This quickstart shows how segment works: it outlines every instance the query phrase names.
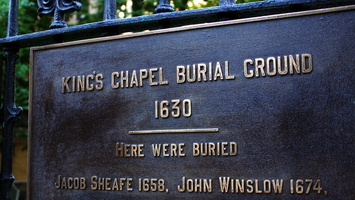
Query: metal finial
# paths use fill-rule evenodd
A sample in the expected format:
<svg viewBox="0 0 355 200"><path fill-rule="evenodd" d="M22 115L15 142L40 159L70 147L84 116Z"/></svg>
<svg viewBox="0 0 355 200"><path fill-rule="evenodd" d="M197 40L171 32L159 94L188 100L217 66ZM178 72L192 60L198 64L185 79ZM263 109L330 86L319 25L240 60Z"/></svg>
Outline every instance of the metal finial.
<svg viewBox="0 0 355 200"><path fill-rule="evenodd" d="M70 13L81 10L82 5L80 2L71 0L37 0L37 3L39 7L38 11L38 15L40 16L45 15L52 15L54 16L54 20L50 26L50 28L58 28L67 27L67 26L64 20L64 13Z"/></svg>

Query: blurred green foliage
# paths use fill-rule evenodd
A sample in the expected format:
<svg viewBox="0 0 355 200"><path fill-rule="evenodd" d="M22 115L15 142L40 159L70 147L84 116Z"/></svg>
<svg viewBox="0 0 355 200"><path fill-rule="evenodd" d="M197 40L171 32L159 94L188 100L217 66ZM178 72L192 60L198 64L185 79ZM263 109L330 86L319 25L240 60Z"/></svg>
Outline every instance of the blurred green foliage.
<svg viewBox="0 0 355 200"><path fill-rule="evenodd" d="M28 106L29 88L28 84L29 80L29 48L20 49L19 55L19 59L16 66L16 95L15 97L16 105L20 106L25 110L19 123L16 123L15 130L15 136L20 137L27 137L27 120ZM45 16L41 18L37 16L37 4L36 0L19 0L18 21L18 35L47 30L51 22L52 18L48 16ZM158 3L158 0L131 0L130 2L131 6L127 6L128 2L125 0L117 0L118 18L122 18L146 15L153 14L154 10ZM101 21L103 14L104 0L96 0L95 5L90 5L90 0L82 0L81 2L83 6L81 11L67 16L66 19L74 18L75 24L68 24L73 25ZM217 0L172 0L174 10L178 11L203 8L217 6L219 1ZM0 0L0 38L6 37L8 8L9 0ZM245 3L258 1L262 0L238 0L237 3ZM4 74L2 72L2 79L4 82ZM1 88L1 94L3 93L4 88ZM2 105L3 99L1 99L1 107ZM88 12L93 10L95 12ZM4 72L4 68L1 70Z"/></svg>

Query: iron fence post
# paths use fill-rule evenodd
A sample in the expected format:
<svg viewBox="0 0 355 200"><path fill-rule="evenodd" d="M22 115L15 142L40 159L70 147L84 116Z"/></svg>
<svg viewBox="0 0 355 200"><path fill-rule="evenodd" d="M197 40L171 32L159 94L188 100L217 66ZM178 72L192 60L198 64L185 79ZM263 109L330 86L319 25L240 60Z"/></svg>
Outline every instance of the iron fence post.
<svg viewBox="0 0 355 200"><path fill-rule="evenodd" d="M1 189L0 199L5 200L11 200L11 189L14 178L12 171L13 145L13 127L15 122L17 121L22 109L21 107L15 107L15 65L18 58L18 48L13 46L4 48L6 65L5 72L4 95L4 99L2 111L2 158L0 180L1 185L0 189ZM16 36L18 32L18 0L10 0L9 5L7 36L8 37Z"/></svg>
<svg viewBox="0 0 355 200"><path fill-rule="evenodd" d="M1 182L1 200L11 200L11 187L14 180L14 177L12 173L13 144L13 127L15 122L17 121L22 109L21 107L16 107L14 102L15 90L15 64L18 57L17 53L19 49L9 48L4 48L5 53L6 67L5 72L4 95L3 113L2 132L2 152L1 175L0 174Z"/></svg>
<svg viewBox="0 0 355 200"><path fill-rule="evenodd" d="M116 19L116 9L117 11L116 6L117 8L116 4L116 0L105 0L104 7L104 18L105 22L107 20L111 20Z"/></svg>
<svg viewBox="0 0 355 200"><path fill-rule="evenodd" d="M225 6L232 5L236 4L236 0L220 0L219 2L219 6Z"/></svg>
<svg viewBox="0 0 355 200"><path fill-rule="evenodd" d="M160 13L169 12L173 12L174 10L170 4L170 1L168 0L159 0L158 6L155 8L154 13Z"/></svg>

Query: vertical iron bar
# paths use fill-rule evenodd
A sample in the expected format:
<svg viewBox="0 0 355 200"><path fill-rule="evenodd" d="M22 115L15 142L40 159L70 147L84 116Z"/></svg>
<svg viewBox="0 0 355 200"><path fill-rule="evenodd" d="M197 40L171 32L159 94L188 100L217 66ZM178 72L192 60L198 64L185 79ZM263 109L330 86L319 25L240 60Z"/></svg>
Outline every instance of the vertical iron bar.
<svg viewBox="0 0 355 200"><path fill-rule="evenodd" d="M15 64L18 57L17 53L19 49L13 49L5 48L6 68L5 73L4 96L3 112L2 135L2 152L1 175L1 199L6 200L11 200L11 188L14 178L12 171L13 147L13 128L14 124L18 119L19 114L21 113L22 109L21 107L16 107L14 102L15 90Z"/></svg>
<svg viewBox="0 0 355 200"><path fill-rule="evenodd" d="M0 124L4 123L3 122L3 110L2 103L3 103L2 99L4 90L3 85L3 63L4 57L1 53L0 56ZM0 181L0 196L1 194L1 179ZM1 175L1 171L0 173Z"/></svg>
<svg viewBox="0 0 355 200"><path fill-rule="evenodd" d="M10 0L9 3L8 21L7 37L16 36L18 32L18 0Z"/></svg>
<svg viewBox="0 0 355 200"><path fill-rule="evenodd" d="M169 12L173 12L174 10L170 4L170 0L159 0L158 6L155 8L154 13L160 13Z"/></svg>
<svg viewBox="0 0 355 200"><path fill-rule="evenodd" d="M53 15L54 19L50 26L48 27L52 29L59 28L67 27L67 25L64 19L64 13L57 9L55 9Z"/></svg>
<svg viewBox="0 0 355 200"><path fill-rule="evenodd" d="M105 21L107 20L111 20L116 19L116 0L105 0L104 5L104 17L103 17Z"/></svg>
<svg viewBox="0 0 355 200"><path fill-rule="evenodd" d="M2 92L4 91L2 86L3 86L2 82L3 78L2 80L3 74L3 58L4 58L2 54L0 54L0 124L2 124L3 120L3 114L1 105L2 103Z"/></svg>
<svg viewBox="0 0 355 200"><path fill-rule="evenodd" d="M5 72L4 95L4 102L2 110L2 154L1 173L0 177L1 185L0 189L1 189L0 199L5 200L11 200L11 189L14 178L12 171L13 145L13 126L22 110L22 107L16 107L14 101L15 97L15 64L18 57L18 48L12 46L11 48L4 48L5 54L6 66ZM7 37L17 36L18 26L18 0L10 0L9 6L8 21Z"/></svg>
<svg viewBox="0 0 355 200"><path fill-rule="evenodd" d="M236 0L220 0L219 5L220 6L225 6L232 5L236 4Z"/></svg>

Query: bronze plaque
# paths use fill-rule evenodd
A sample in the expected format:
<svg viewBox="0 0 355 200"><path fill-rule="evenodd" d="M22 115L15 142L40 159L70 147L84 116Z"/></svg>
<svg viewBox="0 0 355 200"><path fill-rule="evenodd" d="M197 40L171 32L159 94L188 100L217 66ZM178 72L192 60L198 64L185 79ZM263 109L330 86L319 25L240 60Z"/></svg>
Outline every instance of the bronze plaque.
<svg viewBox="0 0 355 200"><path fill-rule="evenodd" d="M30 166L29 185L30 199L249 199L351 199L355 197L354 186L355 64L355 17L354 6L284 14L147 32L33 48L32 53L30 112Z"/></svg>

